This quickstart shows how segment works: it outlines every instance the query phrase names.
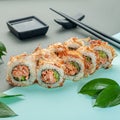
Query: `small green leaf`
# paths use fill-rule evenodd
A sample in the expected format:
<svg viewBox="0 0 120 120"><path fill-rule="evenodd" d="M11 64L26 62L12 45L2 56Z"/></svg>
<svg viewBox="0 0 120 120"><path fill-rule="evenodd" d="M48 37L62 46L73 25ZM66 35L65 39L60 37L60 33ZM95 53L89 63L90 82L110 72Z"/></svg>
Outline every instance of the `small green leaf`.
<svg viewBox="0 0 120 120"><path fill-rule="evenodd" d="M0 41L0 51L2 51L7 52L5 45Z"/></svg>
<svg viewBox="0 0 120 120"><path fill-rule="evenodd" d="M12 97L23 96L22 94L9 95L2 93L0 93L0 98L5 98Z"/></svg>
<svg viewBox="0 0 120 120"><path fill-rule="evenodd" d="M120 104L120 86L109 86L103 90L98 96L94 105L94 106L103 107L103 108L106 107L116 106L116 105Z"/></svg>
<svg viewBox="0 0 120 120"><path fill-rule="evenodd" d="M2 56L5 55L5 54L7 51L5 46L1 41L0 44L0 59L2 59Z"/></svg>
<svg viewBox="0 0 120 120"><path fill-rule="evenodd" d="M87 94L93 97L96 97L102 90L111 85L114 85L119 86L117 82L111 79L105 78L96 78L98 79L93 79L93 80L87 83L83 86L79 92L79 93L86 94Z"/></svg>
<svg viewBox="0 0 120 120"><path fill-rule="evenodd" d="M5 104L1 102L0 103L0 118L10 117L15 116L17 116L17 114L10 108Z"/></svg>
<svg viewBox="0 0 120 120"><path fill-rule="evenodd" d="M0 51L0 56L4 55L6 54L2 52L4 51Z"/></svg>

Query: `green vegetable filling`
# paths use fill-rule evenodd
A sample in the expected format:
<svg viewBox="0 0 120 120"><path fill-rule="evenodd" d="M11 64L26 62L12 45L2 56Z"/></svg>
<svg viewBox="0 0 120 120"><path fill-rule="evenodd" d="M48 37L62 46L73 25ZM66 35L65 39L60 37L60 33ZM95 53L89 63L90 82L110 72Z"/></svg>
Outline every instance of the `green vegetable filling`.
<svg viewBox="0 0 120 120"><path fill-rule="evenodd" d="M98 53L101 58L107 58L107 54L103 51L102 50L98 50Z"/></svg>
<svg viewBox="0 0 120 120"><path fill-rule="evenodd" d="M55 70L54 71L54 76L56 80L56 82L59 81L60 77L59 73Z"/></svg>
<svg viewBox="0 0 120 120"><path fill-rule="evenodd" d="M70 61L70 65L71 63L76 69L77 67L78 73L80 71L80 67L78 63L74 61Z"/></svg>
<svg viewBox="0 0 120 120"><path fill-rule="evenodd" d="M25 81L26 79L25 75L24 77L23 75L21 78L21 81Z"/></svg>
<svg viewBox="0 0 120 120"><path fill-rule="evenodd" d="M85 56L87 61L87 62L91 62L91 58L87 56Z"/></svg>
<svg viewBox="0 0 120 120"><path fill-rule="evenodd" d="M20 77L22 78L15 77L13 78L17 81L26 81L26 77L24 76Z"/></svg>
<svg viewBox="0 0 120 120"><path fill-rule="evenodd" d="M50 79L49 75L53 75L54 79L54 83L59 81L60 77L60 75L57 70L53 69L45 69L47 70L43 70L42 73L41 80L42 78L43 82L50 84L51 84L51 79L50 81L51 77ZM52 82L52 84L53 84L53 83Z"/></svg>
<svg viewBox="0 0 120 120"><path fill-rule="evenodd" d="M30 68L29 70L28 66L24 65L20 64L22 65L18 65L14 67L11 73L13 77L16 81L25 81L29 79L30 77ZM20 74L17 73L21 72L20 73Z"/></svg>

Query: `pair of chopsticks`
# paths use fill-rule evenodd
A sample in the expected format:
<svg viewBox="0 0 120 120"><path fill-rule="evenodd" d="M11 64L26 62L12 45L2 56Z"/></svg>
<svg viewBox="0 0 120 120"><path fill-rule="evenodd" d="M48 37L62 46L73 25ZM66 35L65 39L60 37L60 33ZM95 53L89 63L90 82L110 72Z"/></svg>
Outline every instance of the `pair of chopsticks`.
<svg viewBox="0 0 120 120"><path fill-rule="evenodd" d="M120 40L114 38L110 36L95 29L77 20L65 14L66 13L59 12L51 8L49 9L53 11L56 13L65 18L69 21L75 24L81 28L92 34L100 39L105 41L111 44L120 49Z"/></svg>

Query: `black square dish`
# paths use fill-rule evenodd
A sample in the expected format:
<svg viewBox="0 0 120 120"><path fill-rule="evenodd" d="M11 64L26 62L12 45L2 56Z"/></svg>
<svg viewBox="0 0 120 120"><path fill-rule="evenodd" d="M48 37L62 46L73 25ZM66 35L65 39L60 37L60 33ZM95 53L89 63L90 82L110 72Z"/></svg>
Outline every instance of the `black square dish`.
<svg viewBox="0 0 120 120"><path fill-rule="evenodd" d="M31 37L45 35L48 30L49 26L44 23L44 22L40 20L36 17L35 16L31 16L29 17L22 18L20 19L12 20L7 22L7 25L11 32L20 39L24 39L31 38Z"/></svg>

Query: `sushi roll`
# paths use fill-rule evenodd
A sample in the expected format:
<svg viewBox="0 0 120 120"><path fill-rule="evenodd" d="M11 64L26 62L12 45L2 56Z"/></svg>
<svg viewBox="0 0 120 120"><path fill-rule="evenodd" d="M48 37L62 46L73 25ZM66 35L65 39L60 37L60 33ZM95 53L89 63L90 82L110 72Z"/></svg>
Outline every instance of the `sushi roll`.
<svg viewBox="0 0 120 120"><path fill-rule="evenodd" d="M57 59L57 55L56 57L55 52L54 54L51 50L47 49L41 49L41 47L37 47L32 54L32 56L34 56L35 61L36 59L36 63L38 63L40 59L47 60L51 59L50 60L52 59L53 61Z"/></svg>
<svg viewBox="0 0 120 120"><path fill-rule="evenodd" d="M112 66L111 65L111 64L113 60L116 55L115 51L113 47L107 44L109 43L105 42L104 42L100 40L92 40L88 43L91 44L88 46L92 47L90 48L94 50L98 58L97 61L98 68L101 68L102 67L106 69Z"/></svg>
<svg viewBox="0 0 120 120"><path fill-rule="evenodd" d="M81 53L84 59L85 72L84 76L85 74L85 78L86 77L91 74L95 72L97 66L96 61L97 63L97 57L95 52L94 51L94 50L87 46L83 46L85 47L80 47L80 48L76 50L80 53Z"/></svg>
<svg viewBox="0 0 120 120"><path fill-rule="evenodd" d="M46 60L50 60L55 61L58 59L59 59L54 52L49 50L50 49L42 49L41 54L42 52L42 59Z"/></svg>
<svg viewBox="0 0 120 120"><path fill-rule="evenodd" d="M39 85L46 88L54 88L63 86L64 80L64 71L62 67L62 64L57 61L55 62L54 60L54 62L51 60L40 60L39 62L39 66L37 68L37 80Z"/></svg>
<svg viewBox="0 0 120 120"><path fill-rule="evenodd" d="M63 57L64 65L65 66L64 69L65 75L66 77L65 78L69 80L77 81L84 76L84 68L85 70L84 65L84 60L81 54L76 51L68 51L67 54L68 55Z"/></svg>
<svg viewBox="0 0 120 120"><path fill-rule="evenodd" d="M84 45L84 46L88 46L90 41L92 40L90 39L92 38L89 37L80 39L79 40L83 41Z"/></svg>
<svg viewBox="0 0 120 120"><path fill-rule="evenodd" d="M75 50L82 46L84 46L84 42L81 40L75 37L73 37L63 43L64 47L65 46L70 50Z"/></svg>
<svg viewBox="0 0 120 120"><path fill-rule="evenodd" d="M32 53L31 55L32 55L35 60L36 63L39 59L43 58L42 57L42 48L39 46L36 48L35 49Z"/></svg>
<svg viewBox="0 0 120 120"><path fill-rule="evenodd" d="M34 84L36 82L41 86L47 88L54 88L63 86L65 79L76 81L80 80L82 78L92 74L98 69L102 67L106 69L110 67L113 60L116 55L115 49L106 42L104 42L100 40L91 40L91 38L85 38L79 39L75 37L74 37L62 43L57 43L50 45L46 48L42 49L39 45L30 55L25 53L11 57L8 63L7 74L7 78L6 78L10 85L15 86L26 86Z"/></svg>
<svg viewBox="0 0 120 120"><path fill-rule="evenodd" d="M36 65L34 59L31 55L28 55L24 53L25 54L21 54L16 56L11 57L9 62L8 63L7 76L7 80L9 83L10 84L13 86L26 86L30 85L34 83L36 79Z"/></svg>
<svg viewBox="0 0 120 120"><path fill-rule="evenodd" d="M56 43L48 46L48 49L58 57L61 58L64 56L66 56L67 52L68 49L61 43L59 42L60 43Z"/></svg>

